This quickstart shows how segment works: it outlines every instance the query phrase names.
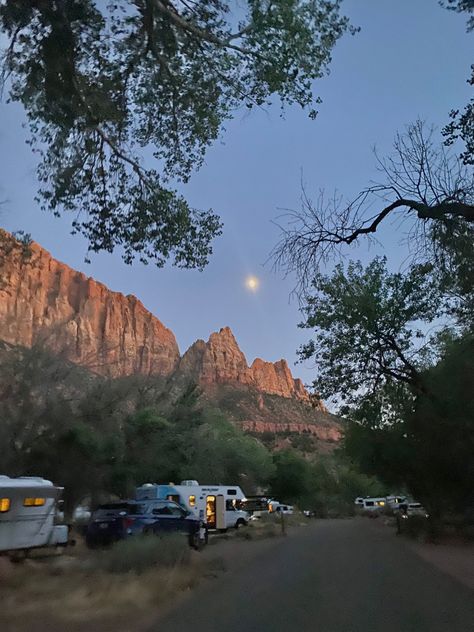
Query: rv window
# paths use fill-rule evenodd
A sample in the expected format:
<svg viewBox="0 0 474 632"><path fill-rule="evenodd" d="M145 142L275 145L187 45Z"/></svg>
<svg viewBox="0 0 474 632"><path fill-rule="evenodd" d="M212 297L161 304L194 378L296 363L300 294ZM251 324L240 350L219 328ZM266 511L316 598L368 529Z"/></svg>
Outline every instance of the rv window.
<svg viewBox="0 0 474 632"><path fill-rule="evenodd" d="M373 507L374 505L374 501L365 501L365 506L369 507Z"/></svg>
<svg viewBox="0 0 474 632"><path fill-rule="evenodd" d="M235 489L228 489L227 491L227 495L235 495L233 496L237 495L237 490Z"/></svg>
<svg viewBox="0 0 474 632"><path fill-rule="evenodd" d="M9 511L10 507L10 499L8 498L0 498L0 513L4 513Z"/></svg>
<svg viewBox="0 0 474 632"><path fill-rule="evenodd" d="M44 506L47 499L43 498L36 498L28 497L24 499L23 504L26 507L35 507Z"/></svg>
<svg viewBox="0 0 474 632"><path fill-rule="evenodd" d="M196 499L195 495L190 495L189 498L189 505L192 507L194 507L196 503Z"/></svg>

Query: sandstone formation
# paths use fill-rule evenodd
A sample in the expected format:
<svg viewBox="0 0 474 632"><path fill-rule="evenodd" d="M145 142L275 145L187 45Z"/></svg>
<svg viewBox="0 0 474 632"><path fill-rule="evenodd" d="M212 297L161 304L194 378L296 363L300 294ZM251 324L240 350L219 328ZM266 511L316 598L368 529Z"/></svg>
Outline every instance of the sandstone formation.
<svg viewBox="0 0 474 632"><path fill-rule="evenodd" d="M104 285L57 261L45 250L35 243L31 244L26 252L7 235L2 233L2 256L0 262L0 338L11 344L30 347L39 342L58 354L97 373L113 377L129 375L134 373L168 375L174 371L179 360L179 350L173 333L148 311L137 298L111 291Z"/></svg>
<svg viewBox="0 0 474 632"><path fill-rule="evenodd" d="M341 427L334 422L330 425L321 425L314 423L284 422L274 422L264 421L246 420L239 423L243 430L260 434L266 432L275 433L288 432L298 434L309 434L324 442L337 442L341 440L342 436Z"/></svg>
<svg viewBox="0 0 474 632"><path fill-rule="evenodd" d="M200 384L204 386L212 384L228 384L245 385L265 393L298 400L310 403L309 395L300 379L294 379L286 361L282 359L275 363L267 362L257 357L249 368L246 359L229 327L224 327L218 332L212 333L207 343L202 340L196 341L183 356L179 365L178 371L184 374L196 376ZM326 410L321 402L318 410Z"/></svg>
<svg viewBox="0 0 474 632"><path fill-rule="evenodd" d="M26 250L10 236L0 231L0 339L11 345L30 347L39 342L63 358L104 376L119 377L134 374L157 375L167 377L166 388L170 397L178 397L189 384L199 384L205 397L212 404L222 406L233 420L252 432L274 432L285 430L291 433L309 433L319 440L328 442L337 441L341 433L336 418L328 414L324 404L313 395L309 395L301 381L294 379L285 359L271 364L257 357L250 367L230 328L226 327L210 335L208 342L197 340L181 358L174 335L133 296L125 296L59 262L37 244L33 243Z"/></svg>

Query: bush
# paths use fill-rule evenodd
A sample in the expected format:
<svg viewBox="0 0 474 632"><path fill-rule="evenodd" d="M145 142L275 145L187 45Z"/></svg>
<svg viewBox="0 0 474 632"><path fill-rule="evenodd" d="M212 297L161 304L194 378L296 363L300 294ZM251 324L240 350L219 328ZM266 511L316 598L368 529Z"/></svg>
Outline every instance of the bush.
<svg viewBox="0 0 474 632"><path fill-rule="evenodd" d="M155 566L167 567L188 564L190 560L190 549L186 537L176 534L161 537L149 535L132 537L117 543L107 551L103 552L99 560L100 567L107 572L116 573L124 573L133 572L140 574Z"/></svg>

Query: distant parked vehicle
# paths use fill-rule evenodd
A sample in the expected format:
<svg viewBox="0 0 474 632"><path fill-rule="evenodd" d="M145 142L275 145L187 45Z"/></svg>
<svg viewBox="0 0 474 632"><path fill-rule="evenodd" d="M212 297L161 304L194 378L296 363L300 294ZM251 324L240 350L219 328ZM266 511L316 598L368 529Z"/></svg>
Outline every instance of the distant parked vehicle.
<svg viewBox="0 0 474 632"><path fill-rule="evenodd" d="M68 526L55 524L56 513L63 488L55 486L51 481L38 477L27 477L11 478L7 476L0 476L0 552L6 552L22 550L27 551L34 548L54 546L66 546L68 542Z"/></svg>
<svg viewBox="0 0 474 632"><path fill-rule="evenodd" d="M402 503L399 508L402 513L411 516L420 516L428 518L429 516L425 508L418 502L413 501L408 503Z"/></svg>
<svg viewBox="0 0 474 632"><path fill-rule="evenodd" d="M280 503L273 503L273 501L270 505L271 509L271 513L290 515L294 514L293 513L293 506L289 505L285 505Z"/></svg>
<svg viewBox="0 0 474 632"><path fill-rule="evenodd" d="M265 496L251 496L240 502L240 508L249 514L249 520L252 521L260 520L263 515L268 515L269 511L269 504L272 500Z"/></svg>
<svg viewBox="0 0 474 632"><path fill-rule="evenodd" d="M406 497L398 495L399 496L395 495L391 496L387 496L386 499L387 503L387 507L390 508L393 512L397 511L402 503L406 502Z"/></svg>
<svg viewBox="0 0 474 632"><path fill-rule="evenodd" d="M142 533L145 524L147 508L146 503L140 503L128 500L101 504L92 514L86 532L86 544L91 548L96 546L107 545L132 535Z"/></svg>
<svg viewBox="0 0 474 632"><path fill-rule="evenodd" d="M366 512L374 517L381 513L385 508L387 504L386 497L370 497L368 498L364 498L362 508L363 512Z"/></svg>
<svg viewBox="0 0 474 632"><path fill-rule="evenodd" d="M86 542L89 547L108 545L131 536L147 533L168 533L172 532L183 533L189 536L190 545L197 547L200 543L199 538L205 539L205 534L200 533L200 521L172 501L148 500L141 501L127 500L111 503L102 504L93 513L86 532Z"/></svg>
<svg viewBox="0 0 474 632"><path fill-rule="evenodd" d="M160 501L155 504L152 512L153 516L153 523L145 525L144 533L158 535L165 533L175 532L182 533L188 536L190 546L197 549L201 548L207 541L207 531L202 521L195 517L192 513L173 502L169 501Z"/></svg>
<svg viewBox="0 0 474 632"><path fill-rule="evenodd" d="M405 502L400 504L398 511L396 513L397 533L401 533L410 527L411 523L419 524L420 519L422 521L429 519L429 515L425 508L418 502Z"/></svg>
<svg viewBox="0 0 474 632"><path fill-rule="evenodd" d="M224 530L228 528L239 528L246 525L249 519L249 514L241 508L241 503L247 499L240 487L231 485L200 485L196 480L184 480L179 485L171 484L145 484L137 488L135 497L138 501L155 499L174 501L190 512L197 518L205 522L208 529Z"/></svg>

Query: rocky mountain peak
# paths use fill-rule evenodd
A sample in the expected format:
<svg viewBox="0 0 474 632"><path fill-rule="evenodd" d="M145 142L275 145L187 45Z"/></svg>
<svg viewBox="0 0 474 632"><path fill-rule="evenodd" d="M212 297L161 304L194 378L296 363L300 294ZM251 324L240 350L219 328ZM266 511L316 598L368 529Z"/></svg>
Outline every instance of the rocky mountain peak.
<svg viewBox="0 0 474 632"><path fill-rule="evenodd" d="M112 291L104 285L56 260L44 249L36 243L29 245L27 257L20 243L4 232L0 234L0 339L10 344L29 347L39 342L66 359L105 376L117 377L135 374L170 376L177 374L204 387L215 384L244 385L262 393L307 402L311 399L300 379L294 379L286 361L282 359L274 363L257 358L249 365L230 328L224 327L210 335L208 341L197 340L181 358L174 334L134 296ZM322 403L318 410L325 410Z"/></svg>
<svg viewBox="0 0 474 632"><path fill-rule="evenodd" d="M180 355L175 336L133 296L111 291L106 286L54 259L45 249L33 242L25 256L20 245L8 234L2 233L2 255L0 259L0 338L11 344L29 347L40 342L56 353L99 374L114 377L135 374L148 374L169 375L176 369Z"/></svg>

